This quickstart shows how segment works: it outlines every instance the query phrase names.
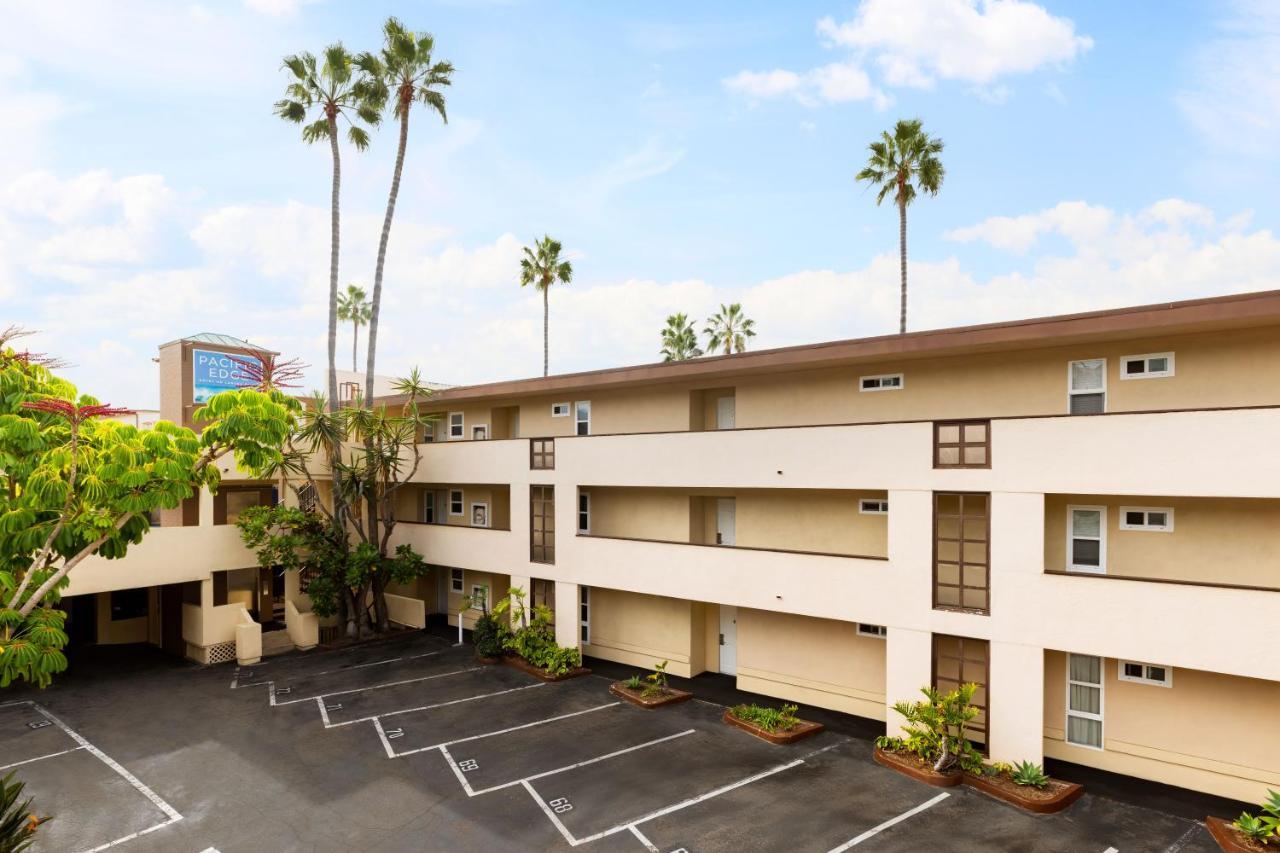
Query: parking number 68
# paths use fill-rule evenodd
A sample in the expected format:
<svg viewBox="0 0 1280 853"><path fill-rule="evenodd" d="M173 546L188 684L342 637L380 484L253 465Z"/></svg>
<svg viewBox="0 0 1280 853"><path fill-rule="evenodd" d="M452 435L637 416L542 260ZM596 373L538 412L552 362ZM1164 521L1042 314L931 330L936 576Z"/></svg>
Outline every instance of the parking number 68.
<svg viewBox="0 0 1280 853"><path fill-rule="evenodd" d="M548 805L558 814L564 813L572 810L574 808L567 798L561 797L548 800Z"/></svg>

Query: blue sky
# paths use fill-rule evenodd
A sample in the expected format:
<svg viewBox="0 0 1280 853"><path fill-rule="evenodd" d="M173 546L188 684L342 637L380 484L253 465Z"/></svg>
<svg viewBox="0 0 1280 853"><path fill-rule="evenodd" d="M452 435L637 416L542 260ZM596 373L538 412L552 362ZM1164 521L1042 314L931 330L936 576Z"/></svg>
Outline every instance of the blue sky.
<svg viewBox="0 0 1280 853"><path fill-rule="evenodd" d="M304 145L270 110L285 84L280 57L340 39L353 49L375 48L386 13L436 35L437 53L457 65L447 124L417 113L391 245L380 372L401 373L416 364L435 380L466 382L535 375L540 368L541 312L536 296L517 287L519 247L547 231L563 241L575 257L575 282L552 296L552 370L563 371L654 360L663 317L680 309L702 319L721 302L740 301L759 326L756 348L891 332L896 325L896 216L853 181L870 139L901 117L917 117L946 142L944 191L910 210L912 329L1280 287L1280 241L1274 236L1280 141L1280 13L1264 2L1134 4L1013 0L864 0L860 2L651 4L479 2L364 4L254 0L242 3L9 3L0 43L0 108L13 123L0 142L0 300L5 320L43 331L31 346L69 358L73 380L112 403L155 404L154 346L201 330L240 335L322 366L327 278L328 150ZM367 284L395 148L390 124L363 155L344 148L342 280Z"/></svg>

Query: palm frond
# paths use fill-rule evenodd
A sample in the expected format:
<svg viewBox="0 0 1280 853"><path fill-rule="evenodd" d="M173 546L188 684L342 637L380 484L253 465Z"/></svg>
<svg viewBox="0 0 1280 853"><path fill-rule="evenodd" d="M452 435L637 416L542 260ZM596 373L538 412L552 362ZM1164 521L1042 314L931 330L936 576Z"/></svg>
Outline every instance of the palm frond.
<svg viewBox="0 0 1280 853"><path fill-rule="evenodd" d="M303 141L309 144L321 141L327 141L330 134L330 128L328 120L323 117L303 127L302 135Z"/></svg>

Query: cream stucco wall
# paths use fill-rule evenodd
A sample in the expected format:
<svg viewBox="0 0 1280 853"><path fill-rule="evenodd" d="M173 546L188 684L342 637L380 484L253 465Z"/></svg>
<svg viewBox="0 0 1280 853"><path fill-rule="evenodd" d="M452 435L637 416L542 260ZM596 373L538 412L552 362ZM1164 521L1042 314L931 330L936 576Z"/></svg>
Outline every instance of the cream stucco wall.
<svg viewBox="0 0 1280 853"><path fill-rule="evenodd" d="M697 603L675 598L643 595L593 587L590 593L590 642L583 647L584 654L646 668L664 660L669 661L668 673L687 678L698 671L695 667L706 659L702 652L704 620Z"/></svg>

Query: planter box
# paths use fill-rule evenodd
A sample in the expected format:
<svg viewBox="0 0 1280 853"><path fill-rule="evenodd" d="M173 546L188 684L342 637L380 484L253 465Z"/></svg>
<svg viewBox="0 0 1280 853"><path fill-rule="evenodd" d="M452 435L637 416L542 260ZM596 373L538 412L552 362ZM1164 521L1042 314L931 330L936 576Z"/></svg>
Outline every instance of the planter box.
<svg viewBox="0 0 1280 853"><path fill-rule="evenodd" d="M929 785L937 787L952 787L961 783L963 774L958 771L939 773L913 755L890 752L875 746L873 755L875 762Z"/></svg>
<svg viewBox="0 0 1280 853"><path fill-rule="evenodd" d="M1205 821L1206 826L1212 836L1222 850L1228 853L1257 853L1277 849L1274 845L1263 845L1257 844L1243 835L1232 826L1231 822L1215 817L1208 817Z"/></svg>
<svg viewBox="0 0 1280 853"><path fill-rule="evenodd" d="M823 724L800 720L795 727L787 731L771 732L744 720L739 719L732 713L732 709L726 709L723 716L724 722L747 732L768 742L779 745L786 745L817 734L825 729Z"/></svg>
<svg viewBox="0 0 1280 853"><path fill-rule="evenodd" d="M667 688L664 694L647 697L630 690L621 682L614 682L609 689L612 694L642 708L653 709L686 701L692 698L692 693L671 688Z"/></svg>
<svg viewBox="0 0 1280 853"><path fill-rule="evenodd" d="M495 665L503 662L503 658L499 657L488 657L477 654L475 658L476 662L482 665Z"/></svg>
<svg viewBox="0 0 1280 853"><path fill-rule="evenodd" d="M518 655L511 655L502 659L502 664L518 669L547 682L555 682L588 675L592 672L589 668L578 667L563 674L553 674L530 663Z"/></svg>
<svg viewBox="0 0 1280 853"><path fill-rule="evenodd" d="M1083 785L1051 779L1047 789L1038 789L1019 786L1002 777L998 780L985 776L965 772L963 776L963 784L976 789L988 795L1037 814L1050 814L1062 811L1081 797L1084 792Z"/></svg>

